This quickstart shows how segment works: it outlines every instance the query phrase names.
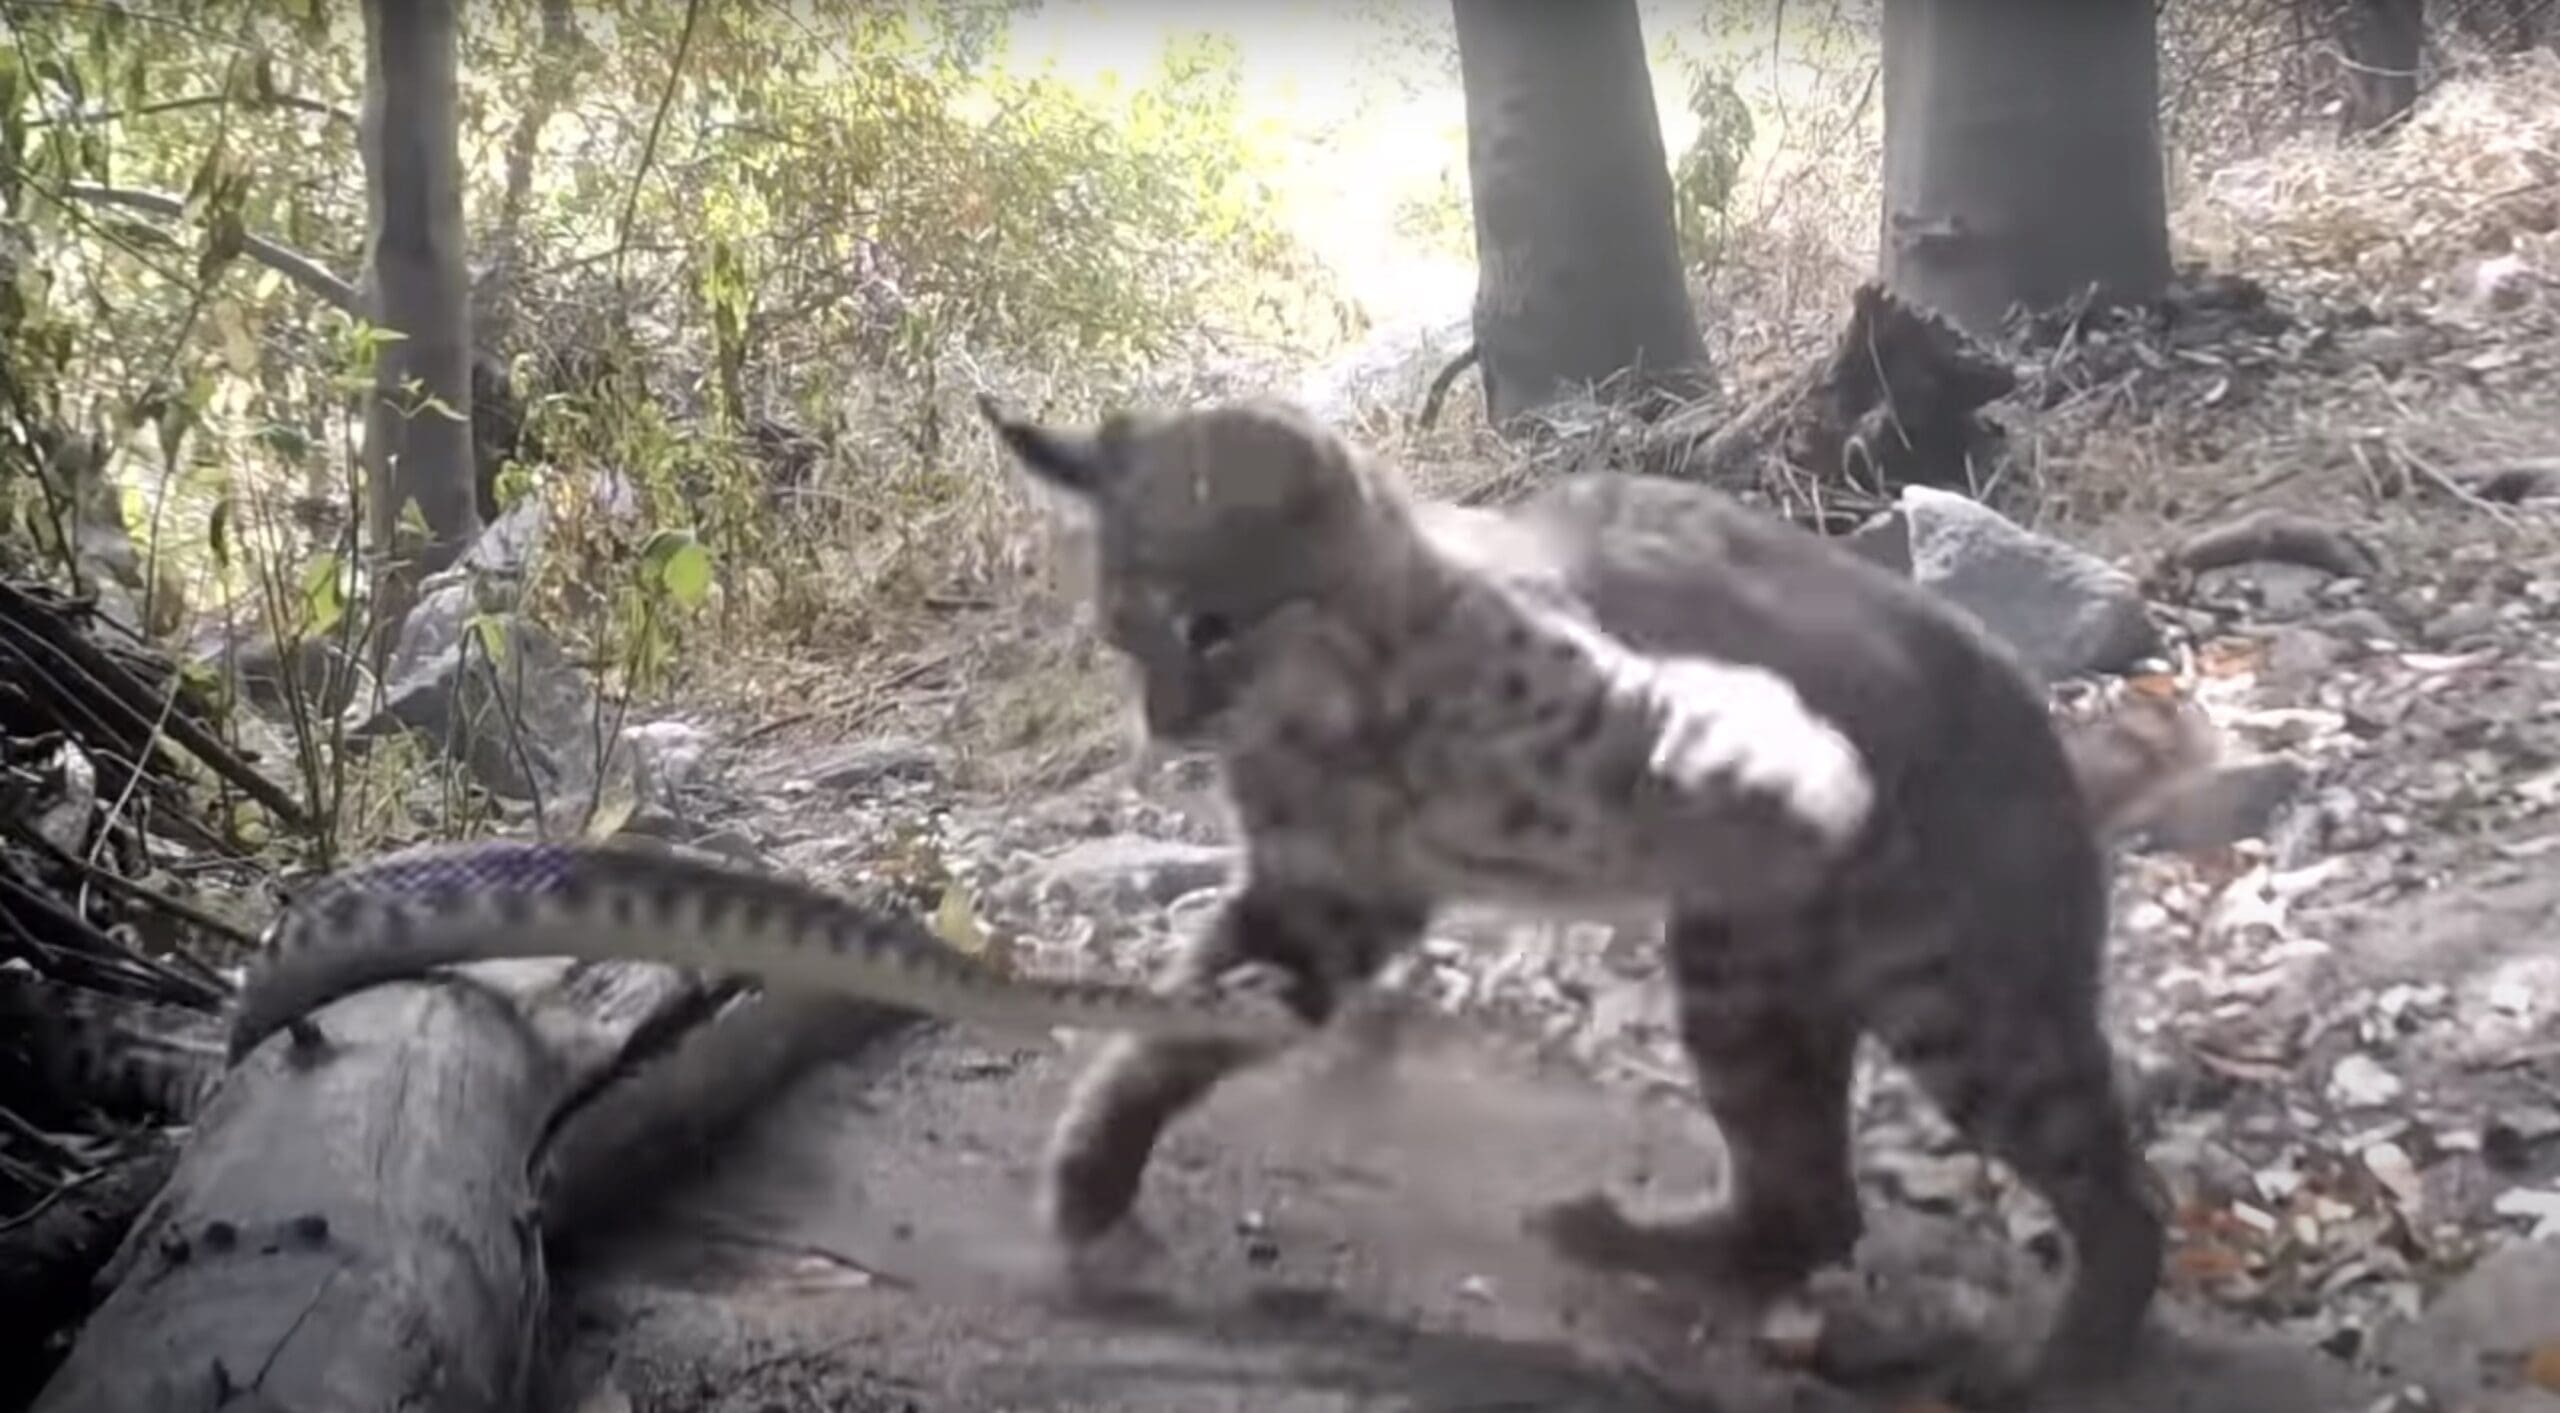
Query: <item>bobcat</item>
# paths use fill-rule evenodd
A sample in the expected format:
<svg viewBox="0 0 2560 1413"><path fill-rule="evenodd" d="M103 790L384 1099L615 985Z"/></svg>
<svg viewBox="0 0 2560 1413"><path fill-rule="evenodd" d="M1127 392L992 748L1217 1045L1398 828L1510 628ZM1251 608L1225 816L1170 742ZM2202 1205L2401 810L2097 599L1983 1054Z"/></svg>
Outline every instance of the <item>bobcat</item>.
<svg viewBox="0 0 2560 1413"><path fill-rule="evenodd" d="M1412 502L1369 457L1290 405L1252 400L1071 430L1017 419L983 397L980 408L1020 466L1090 509L1103 633L1134 666L1149 734L1214 752L1243 842L1244 878L1221 913L1162 980L1169 987L1247 967L1278 973L1297 1011L1321 1025L1445 904L1465 899L1568 909L1661 906L1683 1040L1731 1154L1731 1199L1700 1217L1639 1223L1598 1193L1559 1202L1538 1220L1569 1257L1771 1294L1850 1254L1864 1227L1850 1167L1849 1086L1855 1040L1872 1031L1969 1136L2050 1200L2077 1256L2067 1301L2024 1378L2042 1387L2111 1375L2145 1321L2162 1260L2163 1224L2148 1202L2097 1015L2107 900L2099 831L2146 778L2193 763L2197 738L2182 727L2119 730L2131 750L2067 744L2015 660L1958 610L1817 536L1683 482L1609 474L1574 476L1501 513ZM1042 1220L1073 1251L1123 1222L1161 1132L1251 1054L1218 1044L1122 1036L1079 1079L1043 1162Z"/></svg>

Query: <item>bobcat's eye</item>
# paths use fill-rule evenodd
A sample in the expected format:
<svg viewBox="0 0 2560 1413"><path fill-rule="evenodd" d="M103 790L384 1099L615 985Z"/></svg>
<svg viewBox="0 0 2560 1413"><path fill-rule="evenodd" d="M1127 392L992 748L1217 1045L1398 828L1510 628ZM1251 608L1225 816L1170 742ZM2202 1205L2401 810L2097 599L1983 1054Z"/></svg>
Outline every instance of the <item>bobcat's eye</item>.
<svg viewBox="0 0 2560 1413"><path fill-rule="evenodd" d="M1186 649L1197 654L1205 654L1225 645L1232 635L1231 625L1223 615L1212 612L1185 616L1178 621L1177 630Z"/></svg>

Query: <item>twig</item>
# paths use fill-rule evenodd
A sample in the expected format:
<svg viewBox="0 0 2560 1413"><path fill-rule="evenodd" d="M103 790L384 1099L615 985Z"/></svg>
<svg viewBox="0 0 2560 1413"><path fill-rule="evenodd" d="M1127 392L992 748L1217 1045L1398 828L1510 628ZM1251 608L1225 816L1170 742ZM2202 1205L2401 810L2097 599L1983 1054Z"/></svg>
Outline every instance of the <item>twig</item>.
<svg viewBox="0 0 2560 1413"><path fill-rule="evenodd" d="M2389 443L2393 452L2423 478L2457 500L2481 512L2502 525L2512 527L2515 521L2508 508L2485 498L2454 480L2402 441L2393 438Z"/></svg>
<svg viewBox="0 0 2560 1413"><path fill-rule="evenodd" d="M2210 519L2233 505L2281 486L2305 473L2309 468L2309 462L2298 462L2257 478L2237 488L2215 495L2202 502L2188 518L2192 520Z"/></svg>
<svg viewBox="0 0 2560 1413"><path fill-rule="evenodd" d="M101 1166L85 1169L58 1183L24 1211L0 1219L0 1234L15 1231L41 1218L45 1212L77 1190L102 1176L108 1170Z"/></svg>
<svg viewBox="0 0 2560 1413"><path fill-rule="evenodd" d="M61 1142L5 1106L0 1106L0 1129L6 1129L21 1141L36 1149L46 1158L65 1168L77 1168L81 1165L77 1155Z"/></svg>
<svg viewBox="0 0 2560 1413"><path fill-rule="evenodd" d="M66 938L76 940L83 950L57 949L57 956L87 956L90 960L132 969L143 982L158 982L160 991L174 999L199 1005L219 1005L225 998L225 991L136 952L130 945L87 920L41 889L32 886L7 869L0 869L0 897L60 930Z"/></svg>
<svg viewBox="0 0 2560 1413"><path fill-rule="evenodd" d="M139 703L147 701L157 707L157 696L110 657L63 626L42 600L7 582L0 582L0 616L16 620L22 632L39 638L78 671L134 725L149 733L153 726ZM169 719L166 737L146 736L145 741L173 740L276 816L277 820L299 833L309 830L309 815L282 788L252 768L194 718L179 713Z"/></svg>
<svg viewBox="0 0 2560 1413"><path fill-rule="evenodd" d="M89 861L94 862L111 841L113 828L123 819L145 776L138 771L129 776L124 786L102 817L103 827L97 832L94 850ZM159 716L152 729L152 739L161 739L175 711L184 680L179 674L172 672L163 696ZM84 908L87 901L85 896L78 900Z"/></svg>
<svg viewBox="0 0 2560 1413"><path fill-rule="evenodd" d="M202 94L157 100L128 109L108 109L71 112L58 117L40 116L28 120L29 129L61 124L76 125L100 124L224 104L234 101L228 94ZM264 106L322 116L348 127L358 126L357 115L325 102L290 94L277 93L245 105L253 107Z"/></svg>
<svg viewBox="0 0 2560 1413"><path fill-rule="evenodd" d="M59 864L78 871L87 879L124 898L179 919L246 948L254 948L259 944L255 934L185 901L163 893L121 875L103 865L60 848L25 825L11 821L10 834L35 847ZM190 956L200 967L205 964Z"/></svg>
<svg viewBox="0 0 2560 1413"><path fill-rule="evenodd" d="M282 275L332 307L351 314L359 309L360 297L357 288L309 257L257 234L243 234L241 249L251 258ZM97 205L117 206L174 220L184 218L184 200L161 192L73 182L60 189L61 197Z"/></svg>
<svg viewBox="0 0 2560 1413"><path fill-rule="evenodd" d="M663 128L681 81L702 7L701 0L689 0L674 57L669 67L666 83L645 137L639 163L625 194L625 201L616 229L614 278L618 285L621 281L621 255L628 247L641 187L655 161Z"/></svg>

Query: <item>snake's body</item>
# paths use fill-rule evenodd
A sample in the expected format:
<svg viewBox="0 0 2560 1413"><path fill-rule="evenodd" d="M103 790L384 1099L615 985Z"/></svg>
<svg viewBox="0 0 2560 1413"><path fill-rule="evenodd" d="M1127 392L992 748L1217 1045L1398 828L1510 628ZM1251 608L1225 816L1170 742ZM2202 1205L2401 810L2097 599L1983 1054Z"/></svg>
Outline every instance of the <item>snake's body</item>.
<svg viewBox="0 0 2560 1413"><path fill-rule="evenodd" d="M754 976L769 987L841 992L958 1021L1025 1031L1055 1026L1123 1030L1260 1045L1285 1043L1305 1026L1275 998L1240 991L1164 994L1132 986L1003 975L944 943L913 917L872 907L784 876L751 872L692 855L616 844L486 841L410 849L334 874L292 903L269 931L268 947L241 989L229 1043L235 1062L277 1029L343 995L454 963L532 957L651 961Z"/></svg>

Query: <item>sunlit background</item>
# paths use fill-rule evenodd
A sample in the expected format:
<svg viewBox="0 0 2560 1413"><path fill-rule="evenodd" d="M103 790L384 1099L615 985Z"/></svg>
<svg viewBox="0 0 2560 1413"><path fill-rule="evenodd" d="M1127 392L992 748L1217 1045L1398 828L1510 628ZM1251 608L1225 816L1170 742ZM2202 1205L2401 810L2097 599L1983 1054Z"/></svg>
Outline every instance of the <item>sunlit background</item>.
<svg viewBox="0 0 2560 1413"><path fill-rule="evenodd" d="M1273 175L1287 195L1287 218L1294 232L1322 257L1375 324L1431 323L1463 313L1475 280L1465 227L1466 147L1450 7L1442 0L1287 0L1215 11L1173 0L1048 0L1016 18L998 63L1017 72L1045 71L1083 85L1143 81L1174 39L1203 32L1233 40L1240 58L1246 111L1289 159ZM1755 157L1783 144L1786 101L1810 94L1802 23L1782 37L1787 7L1655 1L1639 5L1667 153L1680 154L1696 137L1701 120L1684 99L1701 65L1717 65L1751 101L1759 120ZM1834 3L1805 8L1833 24L1846 17Z"/></svg>

